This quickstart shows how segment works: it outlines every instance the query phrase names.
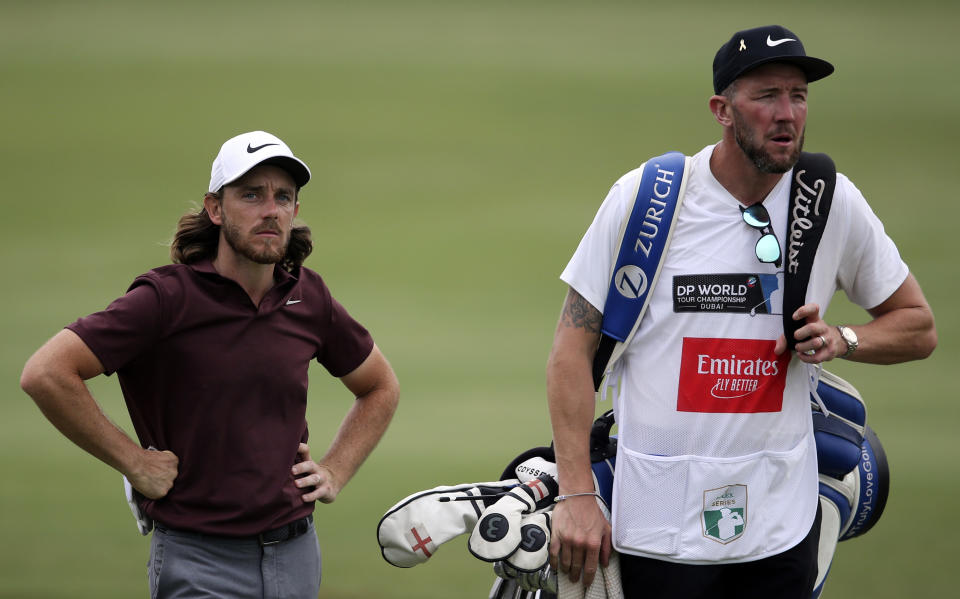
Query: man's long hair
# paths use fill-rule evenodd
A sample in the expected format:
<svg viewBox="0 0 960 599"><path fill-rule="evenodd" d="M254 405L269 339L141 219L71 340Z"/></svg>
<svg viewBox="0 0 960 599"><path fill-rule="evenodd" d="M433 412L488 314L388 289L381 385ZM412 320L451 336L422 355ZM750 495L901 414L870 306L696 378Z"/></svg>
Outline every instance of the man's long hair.
<svg viewBox="0 0 960 599"><path fill-rule="evenodd" d="M191 264L207 259L214 259L217 255L221 227L211 221L205 209L201 207L199 212L185 214L179 219L177 229L171 242L170 255L173 263ZM289 244L280 265L289 272L296 272L312 251L313 247L310 228L306 226L294 226L291 231Z"/></svg>

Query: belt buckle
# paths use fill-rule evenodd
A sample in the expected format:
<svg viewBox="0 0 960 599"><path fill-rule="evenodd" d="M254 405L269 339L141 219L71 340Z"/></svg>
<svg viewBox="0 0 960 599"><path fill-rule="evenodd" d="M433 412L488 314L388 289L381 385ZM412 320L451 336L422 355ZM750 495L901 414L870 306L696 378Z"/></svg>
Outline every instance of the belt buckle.
<svg viewBox="0 0 960 599"><path fill-rule="evenodd" d="M296 538L307 531L312 524L313 520L312 515L289 523L282 527L261 533L256 536L260 547L274 545ZM265 535L273 535L277 533L279 538L269 540L265 539ZM301 524L303 528L301 531Z"/></svg>
<svg viewBox="0 0 960 599"><path fill-rule="evenodd" d="M261 533L256 536L261 547L275 545L281 543L283 539L266 540L264 537L265 533Z"/></svg>

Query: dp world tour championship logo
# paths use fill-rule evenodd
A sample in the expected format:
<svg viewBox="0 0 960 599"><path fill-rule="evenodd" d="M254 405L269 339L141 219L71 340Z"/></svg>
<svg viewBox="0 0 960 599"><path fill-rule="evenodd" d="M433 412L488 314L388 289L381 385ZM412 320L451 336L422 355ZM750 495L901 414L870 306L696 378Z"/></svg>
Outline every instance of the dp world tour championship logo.
<svg viewBox="0 0 960 599"><path fill-rule="evenodd" d="M736 484L716 489L704 491L704 507L701 519L704 536L718 543L726 544L735 540L743 534L747 521L747 485Z"/></svg>

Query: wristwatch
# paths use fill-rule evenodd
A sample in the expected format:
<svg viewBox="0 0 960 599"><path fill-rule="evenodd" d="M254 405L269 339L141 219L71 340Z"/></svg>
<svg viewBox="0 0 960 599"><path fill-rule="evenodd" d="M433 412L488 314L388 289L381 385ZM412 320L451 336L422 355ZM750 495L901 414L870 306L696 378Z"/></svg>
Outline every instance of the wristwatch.
<svg viewBox="0 0 960 599"><path fill-rule="evenodd" d="M855 332L850 328L844 325L838 325L837 328L843 340L847 345L847 351L840 358L847 358L858 348L859 344L858 338Z"/></svg>

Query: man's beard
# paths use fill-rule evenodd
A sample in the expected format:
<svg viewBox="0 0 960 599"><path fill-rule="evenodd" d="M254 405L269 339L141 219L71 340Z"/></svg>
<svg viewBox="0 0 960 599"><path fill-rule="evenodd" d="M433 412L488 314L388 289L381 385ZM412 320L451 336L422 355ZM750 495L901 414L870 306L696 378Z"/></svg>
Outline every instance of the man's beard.
<svg viewBox="0 0 960 599"><path fill-rule="evenodd" d="M804 144L805 132L801 132L796 149L790 155L783 159L777 160L768 152L763 149L762 140L759 145L754 145L753 140L755 131L747 125L737 110L733 109L735 137L737 144L760 172L771 174L781 174L791 170L798 160Z"/></svg>
<svg viewBox="0 0 960 599"><path fill-rule="evenodd" d="M269 244L260 248L245 240L239 228L231 225L224 213L221 229L228 244L235 252L258 264L276 264L282 261L285 256L290 237L288 235L285 239L277 237L276 244ZM272 230L280 231L279 225L275 223L270 227L264 227ZM262 228L253 232L254 236Z"/></svg>

